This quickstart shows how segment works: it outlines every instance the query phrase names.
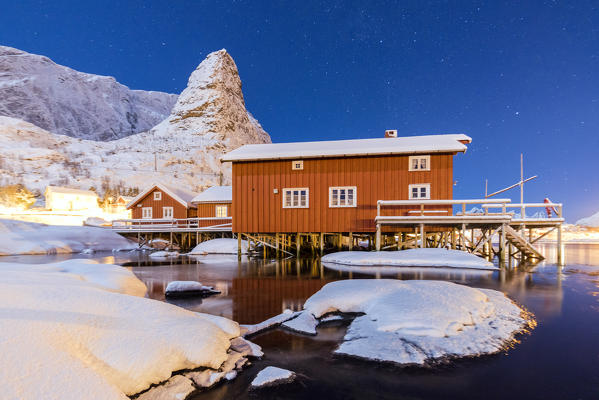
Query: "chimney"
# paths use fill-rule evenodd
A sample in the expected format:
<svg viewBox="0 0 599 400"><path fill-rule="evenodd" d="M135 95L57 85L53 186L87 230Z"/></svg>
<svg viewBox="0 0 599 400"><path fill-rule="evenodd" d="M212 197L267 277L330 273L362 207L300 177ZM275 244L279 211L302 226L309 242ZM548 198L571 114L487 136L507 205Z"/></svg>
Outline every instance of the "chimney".
<svg viewBox="0 0 599 400"><path fill-rule="evenodd" d="M388 138L396 138L397 136L397 130L386 130L385 133L385 137Z"/></svg>

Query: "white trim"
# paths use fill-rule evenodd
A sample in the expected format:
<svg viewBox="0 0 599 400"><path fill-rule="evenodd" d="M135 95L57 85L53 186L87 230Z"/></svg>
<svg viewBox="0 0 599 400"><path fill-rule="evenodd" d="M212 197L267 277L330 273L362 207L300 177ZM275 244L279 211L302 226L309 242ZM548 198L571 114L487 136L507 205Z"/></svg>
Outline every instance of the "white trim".
<svg viewBox="0 0 599 400"><path fill-rule="evenodd" d="M158 191L154 191L153 194L153 199L154 201L158 201L162 200L162 192Z"/></svg>
<svg viewBox="0 0 599 400"><path fill-rule="evenodd" d="M282 208L309 208L309 188L303 187L305 188L283 188L282 191L283 194L282 199ZM298 194L296 199L292 197L290 205L286 205L287 193L289 191L299 191L297 192L305 191L306 193L305 205L300 205L301 201L301 193ZM295 199L296 200L298 200L297 205L293 205Z"/></svg>
<svg viewBox="0 0 599 400"><path fill-rule="evenodd" d="M224 218L228 217L228 206L226 205L215 205L215 217L220 218ZM223 208L223 206L225 211L224 215L225 214L224 216L219 216L219 211L218 213L219 208Z"/></svg>
<svg viewBox="0 0 599 400"><path fill-rule="evenodd" d="M409 171L429 171L431 170L430 159L430 155L419 155L415 156L410 156L409 159ZM421 168L421 160L425 160L425 162L426 168ZM418 167L414 168L413 163L414 159L418 161L417 166Z"/></svg>
<svg viewBox="0 0 599 400"><path fill-rule="evenodd" d="M294 160L290 163L292 163L292 170L303 170L304 168L303 164L303 160Z"/></svg>
<svg viewBox="0 0 599 400"><path fill-rule="evenodd" d="M426 200L430 199L430 194L431 196L430 189L430 183L424 183L422 184L411 184L409 185L408 198L411 200ZM412 196L412 192L413 188L417 188L418 190L418 196L420 197L414 197ZM426 188L426 195L427 196L423 197L420 196L422 188Z"/></svg>
<svg viewBox="0 0 599 400"><path fill-rule="evenodd" d="M329 188L329 208L340 208L357 207L357 186L334 186ZM333 191L335 190L342 191L346 191L345 196L347 202L348 195L347 191L352 189L353 193L353 200L352 204L340 204L340 198L337 205L333 205Z"/></svg>
<svg viewBox="0 0 599 400"><path fill-rule="evenodd" d="M163 192L167 194L175 200L183 205L187 208L191 206L189 204L178 196L173 193L161 184L157 183L154 183L145 190L137 195L131 202L127 204L126 208L130 208L146 196L156 188L160 189Z"/></svg>
<svg viewBox="0 0 599 400"><path fill-rule="evenodd" d="M153 208L151 207L142 207L142 219L152 219L152 212ZM147 213L145 212L149 210L149 213Z"/></svg>
<svg viewBox="0 0 599 400"><path fill-rule="evenodd" d="M174 217L174 208L171 206L165 206L167 207L162 207L162 218L165 219L173 219ZM170 216L165 215L167 210L170 210Z"/></svg>

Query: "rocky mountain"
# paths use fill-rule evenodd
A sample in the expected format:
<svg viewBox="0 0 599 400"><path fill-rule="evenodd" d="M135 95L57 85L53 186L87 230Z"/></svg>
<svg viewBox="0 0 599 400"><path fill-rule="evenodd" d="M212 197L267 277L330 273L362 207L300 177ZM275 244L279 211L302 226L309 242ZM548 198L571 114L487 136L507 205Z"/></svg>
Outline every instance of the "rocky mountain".
<svg viewBox="0 0 599 400"><path fill-rule="evenodd" d="M55 134L23 120L7 117L0 117L0 184L24 183L28 188L42 190L49 184L62 185L86 189L93 186L99 189L105 183L127 187L143 188L155 180L183 186L196 191L209 185L230 183L230 165L220 163L219 156L246 143L270 143L270 137L246 109L239 74L232 58L224 49L209 55L190 76L187 88L182 92L168 117L148 131L106 142L79 139Z"/></svg>
<svg viewBox="0 0 599 400"><path fill-rule="evenodd" d="M594 228L599 228L599 212L596 213L588 217L584 218L581 219L576 222L576 225L584 226Z"/></svg>
<svg viewBox="0 0 599 400"><path fill-rule="evenodd" d="M177 99L177 95L160 92L133 90L119 83L112 77L83 73L55 63L47 57L28 53L11 47L0 46L0 116L8 116L24 120L53 133L79 138L104 141L121 138L150 129L166 117Z"/></svg>

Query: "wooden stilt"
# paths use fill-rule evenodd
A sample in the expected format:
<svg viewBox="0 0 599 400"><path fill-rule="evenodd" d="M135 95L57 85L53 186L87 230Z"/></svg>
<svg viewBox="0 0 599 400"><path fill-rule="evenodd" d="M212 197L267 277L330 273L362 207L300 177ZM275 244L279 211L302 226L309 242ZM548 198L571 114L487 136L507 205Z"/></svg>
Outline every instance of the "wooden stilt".
<svg viewBox="0 0 599 400"><path fill-rule="evenodd" d="M237 250L238 260L241 261L242 251L242 234L240 233L238 233L237 242L238 240L238 248Z"/></svg>
<svg viewBox="0 0 599 400"><path fill-rule="evenodd" d="M322 256L324 253L324 233L320 233L319 243L320 249L320 255Z"/></svg>
<svg viewBox="0 0 599 400"><path fill-rule="evenodd" d="M376 232L375 243L376 251L380 251L381 247L381 227L379 223L377 223L376 226Z"/></svg>
<svg viewBox="0 0 599 400"><path fill-rule="evenodd" d="M351 232L349 232L349 244L348 248L350 252L351 251L353 250L353 233Z"/></svg>
<svg viewBox="0 0 599 400"><path fill-rule="evenodd" d="M420 248L425 248L426 246L426 240L425 235L424 224L421 223L420 226Z"/></svg>

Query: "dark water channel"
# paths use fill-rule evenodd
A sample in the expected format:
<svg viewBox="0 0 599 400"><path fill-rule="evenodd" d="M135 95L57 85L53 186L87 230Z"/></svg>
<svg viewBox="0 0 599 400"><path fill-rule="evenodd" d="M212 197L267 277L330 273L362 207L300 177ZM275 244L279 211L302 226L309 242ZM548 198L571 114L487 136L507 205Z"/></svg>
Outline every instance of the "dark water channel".
<svg viewBox="0 0 599 400"><path fill-rule="evenodd" d="M471 272L460 270L406 270L367 274L336 271L321 265L318 260L248 261L238 263L235 256L212 256L175 263L150 261L142 255L122 253L90 256L103 262L117 263L129 267L149 287L149 297L164 301L164 287L172 280L196 280L220 290L221 294L207 298L168 301L188 309L227 317L242 323L256 323L273 316L285 309L300 309L304 301L328 282L340 279L374 278L415 279L440 279L475 287L491 288L502 291L535 315L538 325L530 334L519 336L520 344L501 354L457 361L425 368L406 368L334 356L333 352L345 333L346 324L337 321L320 328L317 337L306 337L278 329L256 336L252 340L263 347L266 357L255 362L235 379L194 397L200 399L278 398L283 399L521 399L599 399L599 244L565 245L566 266L560 267L548 262L536 266L496 272ZM259 370L269 365L290 369L302 375L297 382L276 388L249 391L249 384ZM52 262L60 259L86 256L37 256L3 257L1 261L36 262ZM555 249L549 245L543 250L554 260Z"/></svg>

